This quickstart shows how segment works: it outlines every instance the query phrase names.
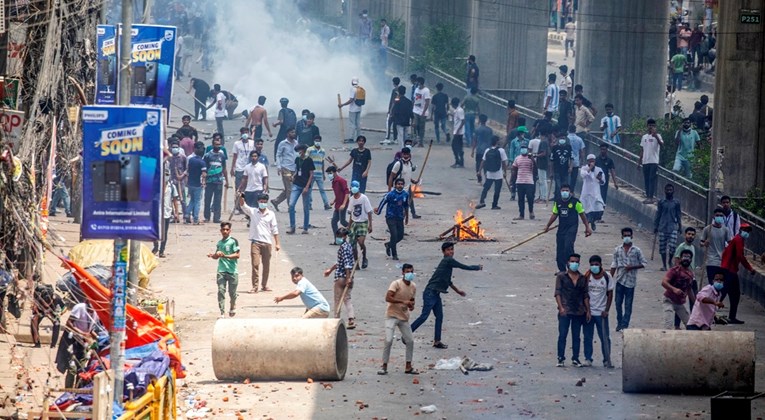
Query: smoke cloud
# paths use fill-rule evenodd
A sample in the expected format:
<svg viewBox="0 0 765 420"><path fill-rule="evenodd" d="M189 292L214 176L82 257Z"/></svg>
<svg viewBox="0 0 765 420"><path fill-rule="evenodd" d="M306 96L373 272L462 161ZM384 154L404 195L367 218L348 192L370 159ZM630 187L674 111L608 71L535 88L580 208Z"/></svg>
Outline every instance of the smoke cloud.
<svg viewBox="0 0 765 420"><path fill-rule="evenodd" d="M375 86L374 74L366 63L369 58L358 53L360 48L353 39L334 38L314 22L303 18L292 1L243 0L228 0L220 3L217 28L210 28L216 46L213 83L217 83L237 96L240 103L240 110L253 108L261 94L267 97L266 107L274 120L281 96L290 99L289 105L299 116L301 109L309 109L319 117L337 117L337 93L341 94L344 103L349 97L352 77L357 77L367 92L367 102L364 112L386 112L388 92Z"/></svg>

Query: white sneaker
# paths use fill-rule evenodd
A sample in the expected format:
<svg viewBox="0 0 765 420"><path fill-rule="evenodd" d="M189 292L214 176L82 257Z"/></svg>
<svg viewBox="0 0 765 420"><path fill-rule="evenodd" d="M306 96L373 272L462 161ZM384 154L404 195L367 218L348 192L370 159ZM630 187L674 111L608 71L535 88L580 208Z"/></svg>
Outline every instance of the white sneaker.
<svg viewBox="0 0 765 420"><path fill-rule="evenodd" d="M585 361L582 366L585 367L591 367L592 365L592 361L590 360L585 360Z"/></svg>

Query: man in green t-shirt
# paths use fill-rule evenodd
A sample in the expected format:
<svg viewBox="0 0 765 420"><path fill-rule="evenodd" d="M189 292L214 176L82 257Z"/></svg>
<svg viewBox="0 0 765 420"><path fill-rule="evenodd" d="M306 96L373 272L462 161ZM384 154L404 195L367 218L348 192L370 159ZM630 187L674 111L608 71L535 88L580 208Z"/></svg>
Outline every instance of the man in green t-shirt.
<svg viewBox="0 0 765 420"><path fill-rule="evenodd" d="M238 280L238 272L237 268L240 251L238 241L230 236L231 230L231 223L227 222L221 222L220 227L222 238L216 245L216 252L208 254L208 257L218 260L217 275L217 281L218 291L217 295L220 312L220 319L225 316L225 297L227 286L230 299L230 306L229 317L235 316L235 307L237 294Z"/></svg>
<svg viewBox="0 0 765 420"><path fill-rule="evenodd" d="M477 95L478 91L477 87L472 87L462 101L462 106L465 112L465 121L464 130L465 128L464 136L465 146L471 147L473 143L473 135L475 131L475 119L480 113L480 108L479 99Z"/></svg>
<svg viewBox="0 0 765 420"><path fill-rule="evenodd" d="M682 129L677 131L675 135L675 140L677 144L677 149L673 167L673 171L679 173L683 176L688 178L692 177L692 163L694 152L700 141L700 137L697 131L691 128L691 118L685 117L682 123Z"/></svg>
<svg viewBox="0 0 765 420"><path fill-rule="evenodd" d="M673 71L673 85L677 91L681 91L683 82L685 67L688 61L686 55L679 52L671 58L671 64Z"/></svg>

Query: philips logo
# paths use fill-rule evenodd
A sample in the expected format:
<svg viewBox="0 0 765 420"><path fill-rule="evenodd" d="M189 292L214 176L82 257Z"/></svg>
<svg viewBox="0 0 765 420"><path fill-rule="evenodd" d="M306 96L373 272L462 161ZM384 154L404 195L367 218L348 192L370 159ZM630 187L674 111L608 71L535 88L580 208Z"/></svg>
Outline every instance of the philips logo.
<svg viewBox="0 0 765 420"><path fill-rule="evenodd" d="M98 122L105 122L108 117L108 111L105 110L101 111L83 110L82 117L83 121Z"/></svg>
<svg viewBox="0 0 765 420"><path fill-rule="evenodd" d="M99 27L97 29L97 34L100 35L104 35L105 33L105 28Z"/></svg>

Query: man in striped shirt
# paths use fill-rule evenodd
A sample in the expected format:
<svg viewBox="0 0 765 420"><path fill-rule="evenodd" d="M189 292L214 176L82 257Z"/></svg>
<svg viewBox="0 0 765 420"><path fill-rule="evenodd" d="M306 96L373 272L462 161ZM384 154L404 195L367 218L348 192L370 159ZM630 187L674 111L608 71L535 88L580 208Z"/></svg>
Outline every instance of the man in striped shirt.
<svg viewBox="0 0 765 420"><path fill-rule="evenodd" d="M560 89L556 84L556 75L552 73L548 75L548 84L545 90L545 95L544 106L542 112L548 111L552 112L556 112L558 108L559 98L559 93Z"/></svg>

